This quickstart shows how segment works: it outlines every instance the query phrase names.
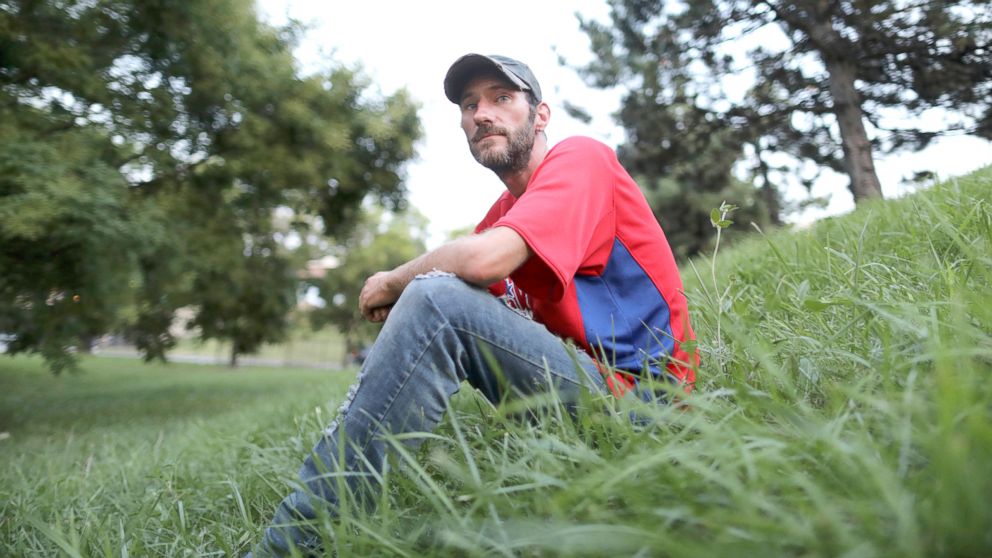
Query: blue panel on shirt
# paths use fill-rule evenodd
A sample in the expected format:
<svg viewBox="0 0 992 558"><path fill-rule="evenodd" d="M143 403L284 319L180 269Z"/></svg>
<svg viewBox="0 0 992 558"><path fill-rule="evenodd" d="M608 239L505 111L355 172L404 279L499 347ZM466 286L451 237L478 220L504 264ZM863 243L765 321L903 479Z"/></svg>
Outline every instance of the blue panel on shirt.
<svg viewBox="0 0 992 558"><path fill-rule="evenodd" d="M655 285L623 244L617 238L602 276L576 276L574 280L587 341L607 364L633 372L641 372L647 359L654 374L660 374L669 356L674 350L669 307Z"/></svg>

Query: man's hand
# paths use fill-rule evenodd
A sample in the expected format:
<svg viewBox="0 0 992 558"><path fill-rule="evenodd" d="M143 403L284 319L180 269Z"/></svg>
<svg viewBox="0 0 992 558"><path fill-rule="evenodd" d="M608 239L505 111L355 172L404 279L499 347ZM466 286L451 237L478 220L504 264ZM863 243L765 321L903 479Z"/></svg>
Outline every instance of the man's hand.
<svg viewBox="0 0 992 558"><path fill-rule="evenodd" d="M392 305L399 297L402 290L395 289L391 280L390 272L378 272L367 279L359 296L359 308L364 318L372 322L384 322Z"/></svg>

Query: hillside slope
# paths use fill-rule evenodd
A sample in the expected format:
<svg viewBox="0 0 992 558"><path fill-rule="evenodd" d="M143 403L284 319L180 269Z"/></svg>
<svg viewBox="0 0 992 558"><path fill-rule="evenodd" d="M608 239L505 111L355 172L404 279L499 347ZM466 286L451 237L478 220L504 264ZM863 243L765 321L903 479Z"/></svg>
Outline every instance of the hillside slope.
<svg viewBox="0 0 992 558"><path fill-rule="evenodd" d="M416 457L401 452L407 474L393 475L376 516L357 513L333 531L339 553L403 552L411 555L640 556L992 556L992 260L992 169L986 169L899 200L881 201L799 232L784 231L736 245L713 262L699 259L683 273L703 361L696 390L678 405L621 405L616 413L604 414L596 401L574 421L553 407L542 420L522 425L511 412L489 410L466 393L460 409ZM637 413L645 424L630 425L629 412Z"/></svg>
<svg viewBox="0 0 992 558"><path fill-rule="evenodd" d="M345 498L338 521L321 523L329 551L338 556L762 556L992 556L992 168L899 200L875 203L800 232L783 231L736 244L713 261L700 259L683 272L703 359L696 390L671 406L590 399L573 420L552 398L493 407L472 390L463 389L443 424L413 456L396 437L395 454L374 513ZM54 378L35 360L0 360L0 419L6 418L0 445L0 555L140 556L237 555L249 549L294 481L294 471L337 407L350 377L314 371L244 371L176 366L143 367L133 362L86 359L87 375Z"/></svg>

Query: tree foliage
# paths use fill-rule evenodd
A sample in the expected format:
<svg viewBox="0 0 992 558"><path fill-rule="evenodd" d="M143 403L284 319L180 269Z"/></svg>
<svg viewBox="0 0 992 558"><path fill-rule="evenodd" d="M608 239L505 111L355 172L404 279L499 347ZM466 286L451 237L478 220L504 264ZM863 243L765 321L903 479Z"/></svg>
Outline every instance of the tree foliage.
<svg viewBox="0 0 992 558"><path fill-rule="evenodd" d="M580 23L590 39L595 61L580 70L597 87L624 85L629 89L618 117L628 133L628 142L619 150L623 162L645 178L649 191L658 180L672 179L688 204L693 193L721 193L734 187L734 165L742 161L750 179L761 187L759 198L774 222L781 209L776 191L796 181L808 187L824 167L847 174L855 201L882 196L873 161L873 153L921 148L942 132L966 132L992 139L992 12L987 1L918 2L913 0L824 2L820 1L692 0L678 1L610 0L611 23L584 20ZM904 120L934 110L944 111L944 128L929 128L920 120ZM667 208L670 215L703 213L712 207L685 206Z"/></svg>
<svg viewBox="0 0 992 558"><path fill-rule="evenodd" d="M14 351L40 351L54 363L67 363L68 349L83 339L111 331L125 331L149 357L162 357L173 343L169 329L176 309L187 305L195 310L194 324L203 337L233 341L235 356L282 337L285 314L295 299L296 285L291 256L278 240L288 232L274 226L273 211L278 207L296 216L290 227L304 236L314 222L327 234L345 234L357 221L362 203L369 198L394 209L404 206L403 167L421 133L415 106L404 90L385 97L374 93L359 72L336 66L303 76L291 56L298 28L275 29L258 21L251 0L196 0L178 3L149 3L132 0L72 2L18 0L0 3L0 216L0 331L14 334Z"/></svg>
<svg viewBox="0 0 992 558"><path fill-rule="evenodd" d="M137 259L151 251L157 241L149 233L153 226L149 214L134 210L140 202L115 194L127 188L119 172L105 164L94 150L93 135L87 130L65 131L45 140L29 132L15 134L6 120L0 127L0 193L0 331L15 336L8 351L34 350L44 355L57 371L71 363L65 351L67 341L77 344L114 327L118 307L127 305L128 299L120 285L128 285Z"/></svg>

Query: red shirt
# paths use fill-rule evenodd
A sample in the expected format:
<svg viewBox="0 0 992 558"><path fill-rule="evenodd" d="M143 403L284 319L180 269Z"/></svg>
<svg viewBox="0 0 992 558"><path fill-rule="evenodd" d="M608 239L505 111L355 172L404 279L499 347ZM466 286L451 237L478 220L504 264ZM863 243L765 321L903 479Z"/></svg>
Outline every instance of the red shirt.
<svg viewBox="0 0 992 558"><path fill-rule="evenodd" d="M490 286L491 293L506 298L510 305L531 312L534 318L559 337L572 340L599 361L635 374L667 372L688 386L694 382L698 353L688 354L682 343L694 339L678 269L666 238L638 186L620 164L611 148L591 138L571 137L553 147L531 177L524 194L517 198L505 191L476 228L477 233L496 226L507 226L521 235L535 255L503 281Z"/></svg>

